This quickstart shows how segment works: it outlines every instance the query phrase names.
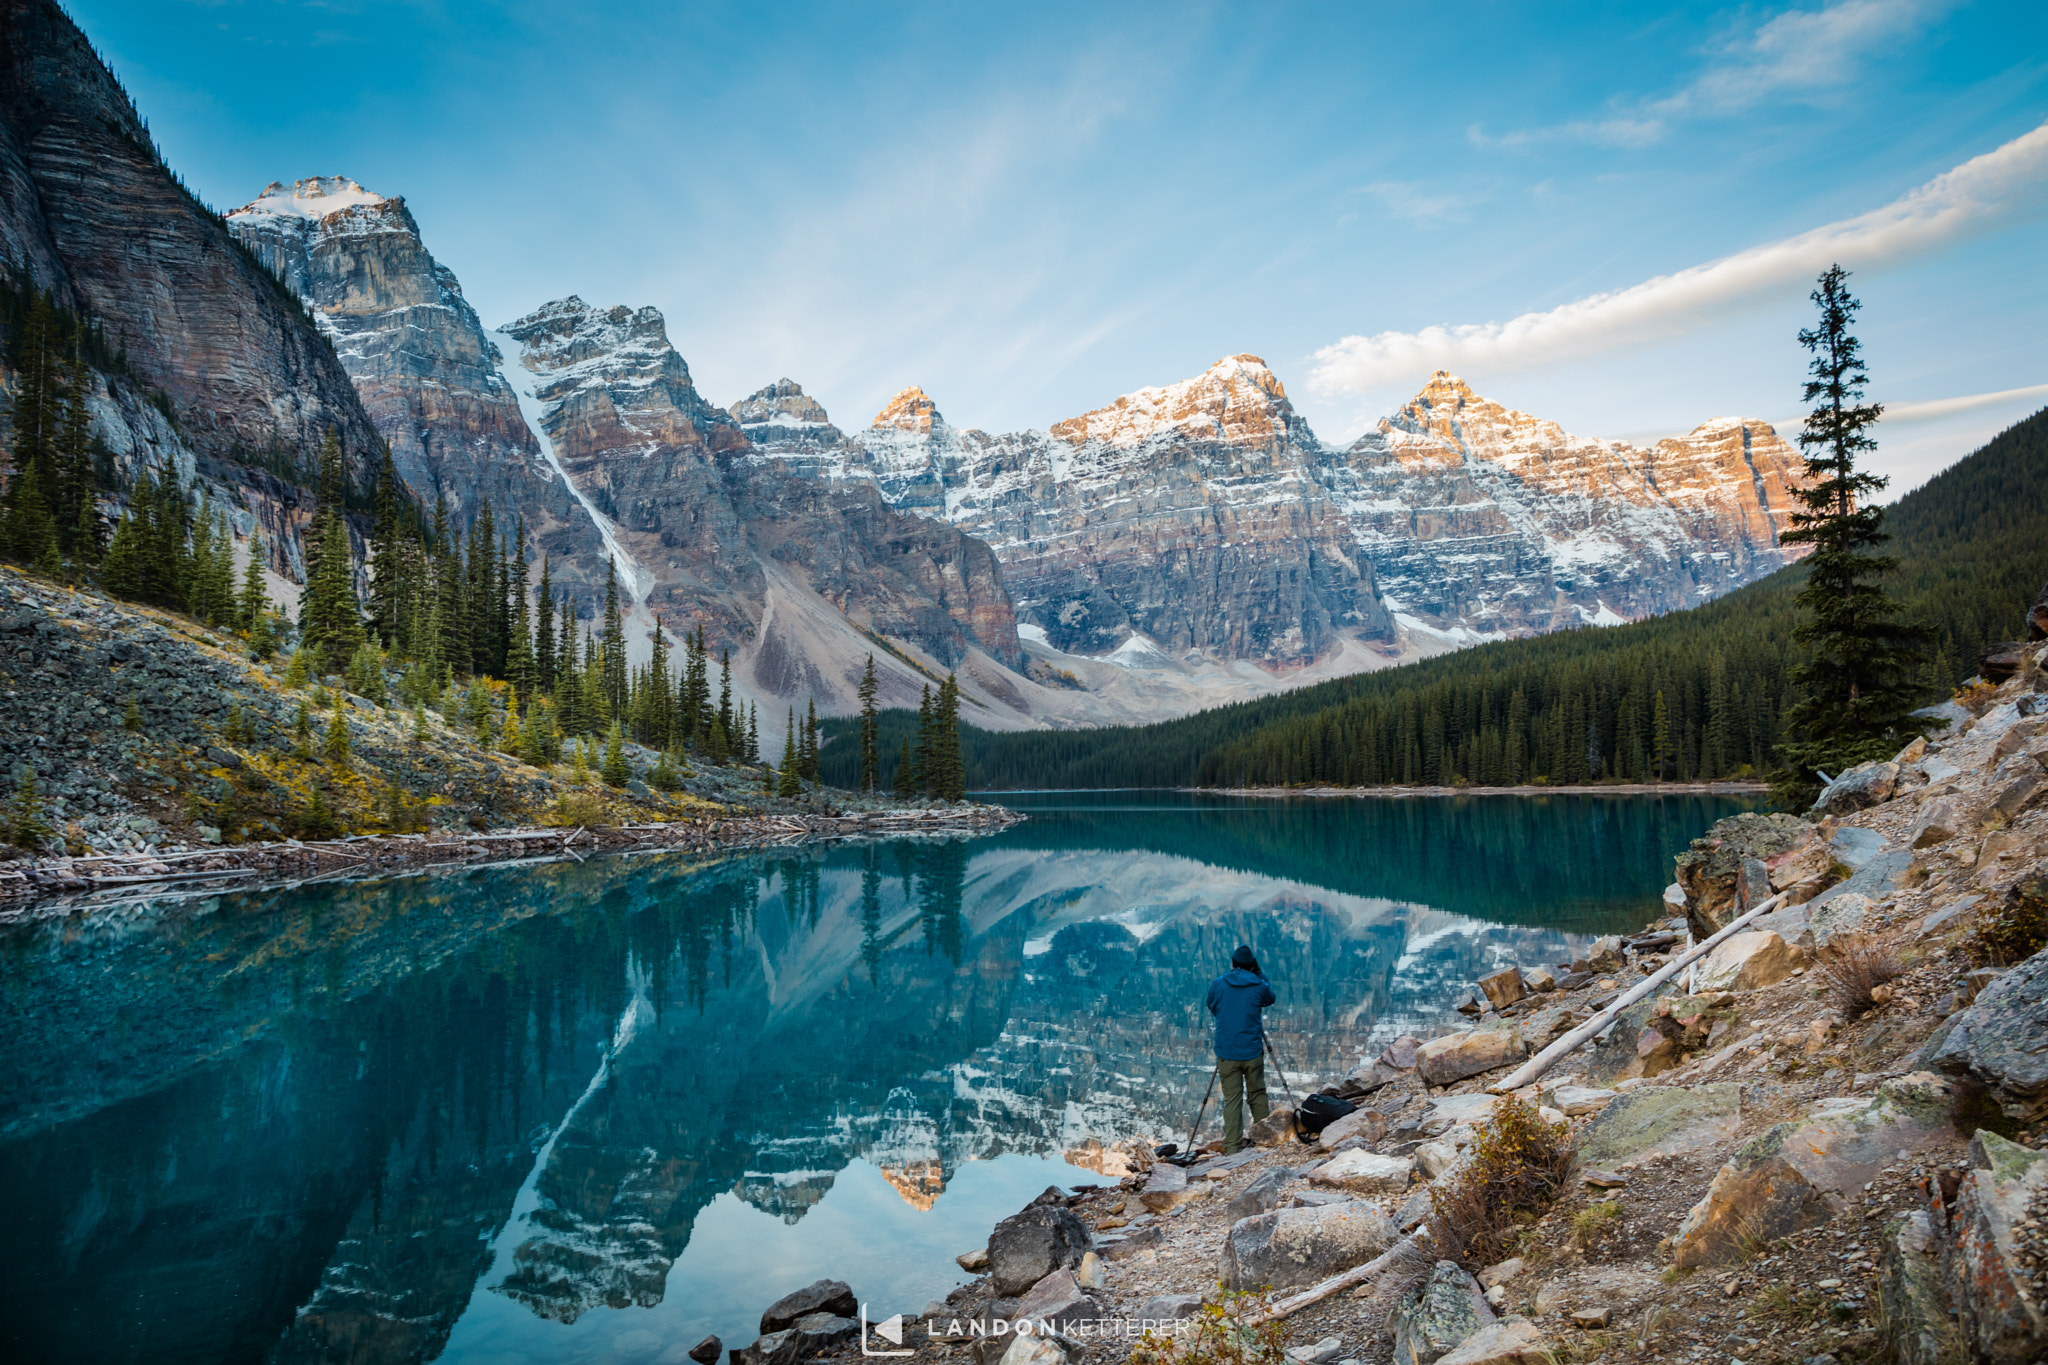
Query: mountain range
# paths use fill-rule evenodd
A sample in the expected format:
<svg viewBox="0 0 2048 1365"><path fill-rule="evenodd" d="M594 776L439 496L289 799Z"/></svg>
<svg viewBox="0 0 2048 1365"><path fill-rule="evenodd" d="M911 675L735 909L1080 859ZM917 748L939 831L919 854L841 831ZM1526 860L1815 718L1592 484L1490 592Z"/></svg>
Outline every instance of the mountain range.
<svg viewBox="0 0 2048 1365"><path fill-rule="evenodd" d="M1442 371L1365 436L1341 449L1318 440L1259 356L1229 355L1192 379L1140 390L1046 428L997 435L952 425L920 387L898 392L863 430L844 431L796 381L784 378L724 408L699 392L657 309L556 299L488 329L404 203L339 175L272 183L245 206L217 217L166 168L135 108L71 22L49 0L9 0L0 10L0 238L14 281L46 290L121 347L121 365L95 377L94 429L124 476L170 463L230 510L238 537L263 530L275 590L289 598L302 574L310 453L334 429L363 492L385 448L415 497L465 532L487 502L501 531L519 525L588 620L611 563L628 592L636 637L704 627L715 651L731 651L737 685L772 717L815 697L822 712L847 712L866 655L881 665L883 705L914 705L920 688L957 669L973 723L1000 729L1148 721L1498 638L1634 619L1706 601L1795 557L1780 541L1802 462L1765 422L1723 417L1649 447L1592 439L1487 400Z"/></svg>

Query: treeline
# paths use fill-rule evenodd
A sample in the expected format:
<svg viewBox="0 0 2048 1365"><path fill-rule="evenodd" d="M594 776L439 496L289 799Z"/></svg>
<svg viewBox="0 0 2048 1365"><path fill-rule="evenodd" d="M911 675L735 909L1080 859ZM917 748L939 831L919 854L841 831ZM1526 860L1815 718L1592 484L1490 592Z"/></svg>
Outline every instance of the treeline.
<svg viewBox="0 0 2048 1365"><path fill-rule="evenodd" d="M983 733L960 725L958 677L951 672L942 680L936 693L926 684L918 711L876 709L878 683L871 654L858 690L862 705L857 717L818 720L812 715L812 775L831 785L863 792L886 792L906 800L920 797L956 801L965 797L970 767L968 737Z"/></svg>
<svg viewBox="0 0 2048 1365"><path fill-rule="evenodd" d="M1703 607L1616 628L1586 628L1490 645L1151 726L1063 732L966 733L969 783L983 789L1212 785L1561 784L1603 781L1706 780L1760 776L1776 767L1796 650L1794 599L1805 573L1797 564ZM1932 637L1920 671L1925 701L1939 700L1970 675L1985 646L2024 634L2023 616L2048 573L2048 410L2009 429L1889 509L1885 523L1902 566L1886 586Z"/></svg>

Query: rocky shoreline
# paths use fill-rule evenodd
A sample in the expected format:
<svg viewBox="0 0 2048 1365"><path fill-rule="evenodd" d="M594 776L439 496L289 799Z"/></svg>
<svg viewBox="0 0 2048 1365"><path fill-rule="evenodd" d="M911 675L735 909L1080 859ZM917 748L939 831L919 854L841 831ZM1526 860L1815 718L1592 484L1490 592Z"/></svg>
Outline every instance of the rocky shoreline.
<svg viewBox="0 0 2048 1365"><path fill-rule="evenodd" d="M1105 1178L1045 1193L957 1259L971 1278L941 1301L893 1308L905 1359L952 1365L1066 1365L1231 1358L1277 1365L1509 1365L1728 1361L1748 1365L2025 1365L2048 1358L2048 1060L2048 645L2033 643L2010 680L1971 687L1933 718L1948 727L1884 762L1845 773L1807 814L1731 816L1677 856L1663 915L1636 934L1602 939L1571 964L1504 964L1467 993L1468 1028L1375 1048L1319 1090L1356 1107L1311 1137L1280 1107L1235 1157L1209 1142L1192 1168L1164 1161L1150 1142L1085 1143L1067 1157ZM763 1315L760 1339L729 1350L734 1365L860 1356L850 1288L830 1280L796 1292ZM1549 1182L1516 1210L1507 1175L1549 1145ZM1550 1044L1590 1028L1593 1037L1531 1077ZM711 1340L691 1354L710 1363L725 1347ZM1476 1219L1473 1195L1507 1212Z"/></svg>

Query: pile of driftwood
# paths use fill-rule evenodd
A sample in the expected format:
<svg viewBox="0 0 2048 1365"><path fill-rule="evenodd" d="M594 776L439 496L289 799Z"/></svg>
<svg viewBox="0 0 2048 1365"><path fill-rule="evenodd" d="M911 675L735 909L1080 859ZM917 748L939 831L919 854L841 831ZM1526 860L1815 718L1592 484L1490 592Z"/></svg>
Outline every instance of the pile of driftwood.
<svg viewBox="0 0 2048 1365"><path fill-rule="evenodd" d="M158 884L216 883L225 888L243 880L286 880L349 871L381 871L476 860L496 862L540 858L581 858L589 853L661 849L707 853L866 835L995 831L1025 818L1002 807L974 805L875 811L701 818L572 829L533 827L483 833L449 831L429 834L354 836L331 840L286 840L172 852L145 852L22 860L0 868L0 905Z"/></svg>

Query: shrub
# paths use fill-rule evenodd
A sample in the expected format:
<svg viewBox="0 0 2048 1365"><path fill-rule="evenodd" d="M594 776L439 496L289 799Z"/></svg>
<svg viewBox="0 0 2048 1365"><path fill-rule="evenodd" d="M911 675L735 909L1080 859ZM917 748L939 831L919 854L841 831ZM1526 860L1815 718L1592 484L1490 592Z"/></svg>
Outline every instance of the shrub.
<svg viewBox="0 0 2048 1365"><path fill-rule="evenodd" d="M1205 1302L1185 1332L1164 1336L1148 1328L1129 1353L1130 1365L1284 1365L1288 1332L1284 1322L1267 1319L1272 1301L1263 1291L1221 1291L1216 1302Z"/></svg>
<svg viewBox="0 0 2048 1365"><path fill-rule="evenodd" d="M597 794L586 789L578 789L558 794L549 818L549 823L564 828L590 828L606 825L608 817L604 803Z"/></svg>
<svg viewBox="0 0 2048 1365"><path fill-rule="evenodd" d="M2025 960L2048 946L2048 878L2036 875L2013 887L1995 912L1981 917L1977 926L1964 944L1965 951L1979 966L2009 967Z"/></svg>
<svg viewBox="0 0 2048 1365"><path fill-rule="evenodd" d="M1530 1104L1505 1096L1495 1107L1492 1118L1478 1128L1462 1169L1452 1178L1431 1187L1430 1239L1438 1254L1471 1267L1497 1263L1509 1257L1522 1220L1541 1212L1563 1191L1573 1159L1566 1125L1545 1123Z"/></svg>
<svg viewBox="0 0 2048 1365"><path fill-rule="evenodd" d="M1889 996L1888 990L1881 993L1879 989L1902 974L1903 968L1889 949L1872 942L1852 937L1840 952L1827 954L1822 961L1822 971L1829 979L1831 1000L1847 1019L1857 1018Z"/></svg>

